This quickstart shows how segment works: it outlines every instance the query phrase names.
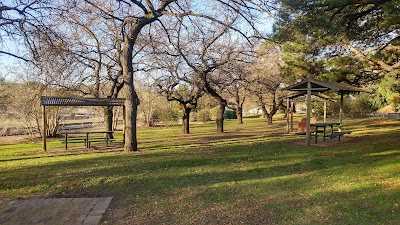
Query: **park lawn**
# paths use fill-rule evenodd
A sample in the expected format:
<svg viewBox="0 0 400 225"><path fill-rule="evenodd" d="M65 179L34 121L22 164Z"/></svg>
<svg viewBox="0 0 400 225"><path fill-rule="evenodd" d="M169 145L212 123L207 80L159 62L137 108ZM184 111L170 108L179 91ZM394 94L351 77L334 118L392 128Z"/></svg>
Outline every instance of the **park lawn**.
<svg viewBox="0 0 400 225"><path fill-rule="evenodd" d="M262 118L246 118L241 126L229 119L225 125L226 133L217 136L214 123L194 124L189 135L181 136L179 126L140 129L138 133L139 147L142 151L126 154L120 151L78 153L74 154L42 153L40 142L0 146L0 199L9 199L39 197L114 197L110 207L103 219L103 223L118 224L338 224L400 224L400 120L376 118L351 120L345 121L346 129L353 130L350 141L326 147L315 146L307 147L293 144L305 138L285 134L285 124L282 117L269 126ZM49 147L62 147L58 140L50 140Z"/></svg>

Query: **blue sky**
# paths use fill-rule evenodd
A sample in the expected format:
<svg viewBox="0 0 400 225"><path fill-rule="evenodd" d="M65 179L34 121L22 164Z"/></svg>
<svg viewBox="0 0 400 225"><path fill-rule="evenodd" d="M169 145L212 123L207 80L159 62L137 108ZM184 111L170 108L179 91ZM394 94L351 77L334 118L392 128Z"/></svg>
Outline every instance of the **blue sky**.
<svg viewBox="0 0 400 225"><path fill-rule="evenodd" d="M8 80L15 80L15 76L12 71L18 73L19 67L23 60L19 60L14 57L2 54L0 54L0 77L4 77ZM23 42L7 35L1 29L0 32L1 37L0 46L0 50L12 53L16 55L21 55L25 54L23 52L25 48L23 46ZM3 0L0 4L9 5L13 5L11 0Z"/></svg>
<svg viewBox="0 0 400 225"><path fill-rule="evenodd" d="M0 54L0 77L5 77L9 81L13 81L17 79L16 73L17 74L25 73L21 68L21 66L24 62L11 56ZM21 40L11 39L3 33L2 34L0 29L0 34L3 42L0 42L0 46L1 50L10 52L23 57L25 49ZM267 16L261 20L266 22L257 25L259 29L266 33L272 33L272 28L273 20ZM4 0L2 1L5 5L10 4L11 0Z"/></svg>

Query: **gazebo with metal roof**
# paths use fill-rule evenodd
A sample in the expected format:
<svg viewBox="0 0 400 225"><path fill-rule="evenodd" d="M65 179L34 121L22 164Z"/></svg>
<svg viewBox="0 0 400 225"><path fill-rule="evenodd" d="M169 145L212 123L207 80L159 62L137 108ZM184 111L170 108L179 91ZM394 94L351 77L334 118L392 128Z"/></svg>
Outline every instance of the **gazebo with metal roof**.
<svg viewBox="0 0 400 225"><path fill-rule="evenodd" d="M43 127L42 131L43 149L45 151L47 150L46 141L47 126L46 111L46 106L123 106L123 111L124 129L125 127L125 98L93 98L71 97L67 97L45 96L40 97L40 103L42 106L42 121Z"/></svg>
<svg viewBox="0 0 400 225"><path fill-rule="evenodd" d="M315 79L305 79L297 83L284 88L282 89L289 91L301 92L287 97L294 98L299 96L306 95L307 97L307 107L306 130L306 143L308 147L310 144L310 139L311 135L310 128L311 106L311 96L314 95L327 99L327 96L320 93L331 91L338 92L340 93L340 102L339 121L340 125L339 126L339 130L343 129L342 128L343 114L343 98L344 94L360 92L366 92L361 88L345 84L334 82L314 80Z"/></svg>

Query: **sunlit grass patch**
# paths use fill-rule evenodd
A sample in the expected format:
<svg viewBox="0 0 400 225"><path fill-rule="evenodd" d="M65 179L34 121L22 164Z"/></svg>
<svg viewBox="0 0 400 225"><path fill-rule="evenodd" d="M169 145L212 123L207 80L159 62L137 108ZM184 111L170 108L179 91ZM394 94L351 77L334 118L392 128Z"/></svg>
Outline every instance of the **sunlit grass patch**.
<svg viewBox="0 0 400 225"><path fill-rule="evenodd" d="M400 154L400 150L388 150L390 151L385 151L373 153L368 154L365 156L385 156L396 155Z"/></svg>
<svg viewBox="0 0 400 225"><path fill-rule="evenodd" d="M71 197L88 197L114 196L110 211L106 215L105 221L114 224L129 223L150 224L303 224L400 224L399 198L400 194L400 146L400 122L396 120L368 119L364 120L345 120L347 128L355 131L349 136L350 141L329 146L297 146L292 143L305 138L286 133L285 120L277 120L270 126L262 118L245 118L243 126L232 120L226 122L226 133L215 135L215 123L194 124L190 135L181 135L179 126L156 128L146 128L138 130L139 152L126 154L121 151L97 151L58 153L42 153L40 143L31 143L0 146L0 197L6 199L22 197L54 196ZM49 140L49 146L63 148L58 140Z"/></svg>

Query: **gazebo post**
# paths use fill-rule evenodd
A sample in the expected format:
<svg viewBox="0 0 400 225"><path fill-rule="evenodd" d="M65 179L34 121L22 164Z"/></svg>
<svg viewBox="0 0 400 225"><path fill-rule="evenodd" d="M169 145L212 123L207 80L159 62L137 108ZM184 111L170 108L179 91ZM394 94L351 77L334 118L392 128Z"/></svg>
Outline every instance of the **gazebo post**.
<svg viewBox="0 0 400 225"><path fill-rule="evenodd" d="M47 123L46 114L45 105L42 105L42 133L43 149L46 153L47 151L46 139L47 127Z"/></svg>
<svg viewBox="0 0 400 225"><path fill-rule="evenodd" d="M340 123L338 131L341 132L342 130L343 113L343 91L340 91L340 104L339 119L339 123Z"/></svg>
<svg viewBox="0 0 400 225"><path fill-rule="evenodd" d="M286 114L287 128L287 133L288 135L290 131L289 120L289 114L290 116L289 111L289 106L290 102L289 104L290 99L288 98L287 97L287 101Z"/></svg>
<svg viewBox="0 0 400 225"><path fill-rule="evenodd" d="M290 129L292 133L293 131L293 117L294 113L293 110L294 112L294 107L293 98L291 101L291 107L290 111L291 115L290 119L291 121L291 129Z"/></svg>
<svg viewBox="0 0 400 225"><path fill-rule="evenodd" d="M324 115L323 122L326 123L327 113L327 102L328 101L324 100Z"/></svg>
<svg viewBox="0 0 400 225"><path fill-rule="evenodd" d="M310 146L310 141L311 135L310 130L310 126L311 108L311 82L308 81L307 84L307 110L306 127L306 142L307 146Z"/></svg>

